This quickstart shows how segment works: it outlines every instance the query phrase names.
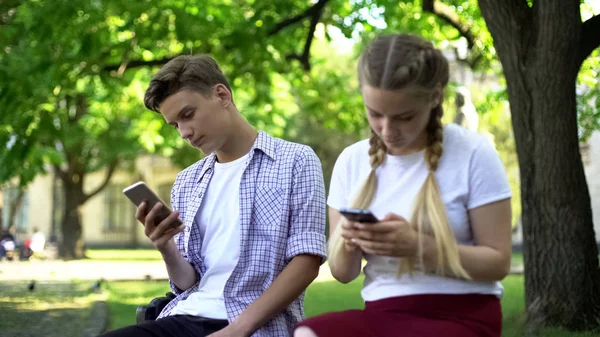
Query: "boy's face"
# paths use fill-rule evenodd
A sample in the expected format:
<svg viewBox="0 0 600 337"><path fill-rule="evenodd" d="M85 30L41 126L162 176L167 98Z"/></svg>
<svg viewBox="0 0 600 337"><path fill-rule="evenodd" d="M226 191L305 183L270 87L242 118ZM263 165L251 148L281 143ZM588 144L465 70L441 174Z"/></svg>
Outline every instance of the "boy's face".
<svg viewBox="0 0 600 337"><path fill-rule="evenodd" d="M227 108L232 104L230 91L223 85L219 84L213 87L209 94L202 94L196 91L190 90L182 90L168 97L161 103L159 107L162 114L167 123L177 128L181 136L193 146L201 150L204 154L208 154L218 150L223 146L228 137L230 129L229 125L230 121L230 115Z"/></svg>

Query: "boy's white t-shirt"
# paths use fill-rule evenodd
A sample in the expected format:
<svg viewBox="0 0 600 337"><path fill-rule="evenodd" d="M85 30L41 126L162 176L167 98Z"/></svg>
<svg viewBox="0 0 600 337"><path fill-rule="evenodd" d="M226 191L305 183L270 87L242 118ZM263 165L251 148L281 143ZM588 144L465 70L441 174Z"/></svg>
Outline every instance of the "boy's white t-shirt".
<svg viewBox="0 0 600 337"><path fill-rule="evenodd" d="M209 318L228 320L223 294L225 285L237 264L239 259L240 249L240 238L239 189L242 175L246 167L249 154L244 156L231 162L223 163L215 162L214 171L212 178L208 186L202 203L195 217L195 225L199 226L202 239L201 257L206 271L201 278L198 290L189 295L187 299L178 303L173 310L173 315L191 315Z"/></svg>
<svg viewBox="0 0 600 337"><path fill-rule="evenodd" d="M469 221L468 211L483 205L508 198L512 195L504 167L499 156L492 143L484 136L454 124L448 124L444 129L443 154L440 161L436 176L452 229L459 244L475 245ZM365 301L373 301L385 298L419 294L460 294L473 293L503 295L503 288L500 282L477 282L447 278L415 272L412 277L405 275L397 277L400 258L379 256L364 254L368 264L364 267L365 281L362 296ZM395 213L405 218L410 219L414 201L426 178L428 171L423 151L403 156L387 155L384 164L377 169L378 187L370 209L378 218L382 218L388 213ZM368 140L363 140L348 147L341 153L334 167L328 199L328 206L337 209L348 206L371 171L368 152L370 146Z"/></svg>

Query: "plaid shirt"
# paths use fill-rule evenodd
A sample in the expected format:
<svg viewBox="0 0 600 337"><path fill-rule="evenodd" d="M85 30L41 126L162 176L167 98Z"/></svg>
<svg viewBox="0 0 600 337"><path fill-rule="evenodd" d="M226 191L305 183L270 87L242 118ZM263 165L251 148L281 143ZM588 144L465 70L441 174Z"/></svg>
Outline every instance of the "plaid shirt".
<svg viewBox="0 0 600 337"><path fill-rule="evenodd" d="M296 144L272 137L259 130L258 136L250 151L240 185L240 204L241 236L239 261L225 285L224 297L229 323L233 320L262 294L295 256L301 254L312 254L326 258L325 217L325 194L321 163L312 149L305 145ZM202 238L195 218L213 174L216 157L213 153L178 174L171 195L173 209L178 210L185 226L184 231L175 236L176 245L185 259L192 264L201 279L206 270L201 255ZM290 336L297 322L304 319L303 303L304 297L305 293L252 335L256 337ZM171 281L171 288L177 297L168 304L158 318L168 316L176 305L198 289L199 281L188 290L182 291Z"/></svg>

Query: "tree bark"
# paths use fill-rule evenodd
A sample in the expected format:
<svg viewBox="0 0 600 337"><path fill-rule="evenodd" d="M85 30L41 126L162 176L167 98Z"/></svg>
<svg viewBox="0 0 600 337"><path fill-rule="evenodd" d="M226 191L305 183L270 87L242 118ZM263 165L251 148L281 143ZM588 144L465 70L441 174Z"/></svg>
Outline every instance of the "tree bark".
<svg viewBox="0 0 600 337"><path fill-rule="evenodd" d="M587 330L598 328L600 324L600 271L593 227L590 198L580 152L578 139L575 84L579 66L577 53L580 41L581 25L579 2L573 1L534 2L532 9L528 7L525 0L479 0L481 11L492 35L506 78L521 177L522 215L524 243L526 305L529 322L535 326L561 326L571 330Z"/></svg>
<svg viewBox="0 0 600 337"><path fill-rule="evenodd" d="M59 256L66 260L85 258L85 253L83 249L82 234L83 233L80 218L80 207L84 204L83 181L83 176L77 177L69 176L67 180L63 181L65 199L64 219L61 225L62 241L59 247Z"/></svg>
<svg viewBox="0 0 600 337"><path fill-rule="evenodd" d="M64 169L57 165L54 165L55 172L62 181L65 204L64 213L64 217L61 227L62 241L59 247L59 256L64 259L80 259L85 257L85 245L83 239L83 230L80 215L80 207L89 199L102 191L108 184L119 162L119 158L113 158L107 165L107 170L103 182L88 194L84 193L84 179L89 170L86 163L91 159L86 157L83 144L79 143L67 145L63 138L68 137L68 129L77 127L77 121L88 113L88 108L87 97L82 94L79 94L74 97L68 97L67 100L73 104L76 112L74 116L70 117L67 122L67 130L62 136L61 142L66 162L66 168Z"/></svg>
<svg viewBox="0 0 600 337"><path fill-rule="evenodd" d="M10 230L13 226L14 228L16 218L22 202L24 195L24 189L19 187L18 190L17 195L10 205L9 217L8 219L7 230Z"/></svg>

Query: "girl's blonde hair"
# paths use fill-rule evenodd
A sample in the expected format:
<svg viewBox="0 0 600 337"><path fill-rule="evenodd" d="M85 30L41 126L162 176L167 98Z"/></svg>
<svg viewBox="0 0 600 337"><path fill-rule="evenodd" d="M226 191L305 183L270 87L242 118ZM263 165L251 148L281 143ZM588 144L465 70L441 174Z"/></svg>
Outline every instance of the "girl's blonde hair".
<svg viewBox="0 0 600 337"><path fill-rule="evenodd" d="M399 34L378 37L360 57L358 63L359 82L361 86L365 84L383 90L398 90L407 88L416 94L429 99L434 99L435 95L439 95L450 79L448 63L440 51L434 48L432 44L416 36ZM450 226L435 174L443 151L443 127L441 121L443 112L441 99L439 104L432 109L430 119L426 129L428 136L428 145L425 152L429 173L421 189L416 198L410 222L419 233L434 236L437 250L437 260L436 275L447 275L446 267L453 276L471 279L460 263L457 243ZM370 174L349 206L354 208L369 209L377 189L377 179L376 170L385 161L387 150L382 140L371 130L369 155L371 168ZM423 265L423 243L419 234L418 251L417 256L402 258L398 274L411 273L419 266ZM329 246L330 264L335 264L338 253L343 246L340 221L331 236Z"/></svg>

